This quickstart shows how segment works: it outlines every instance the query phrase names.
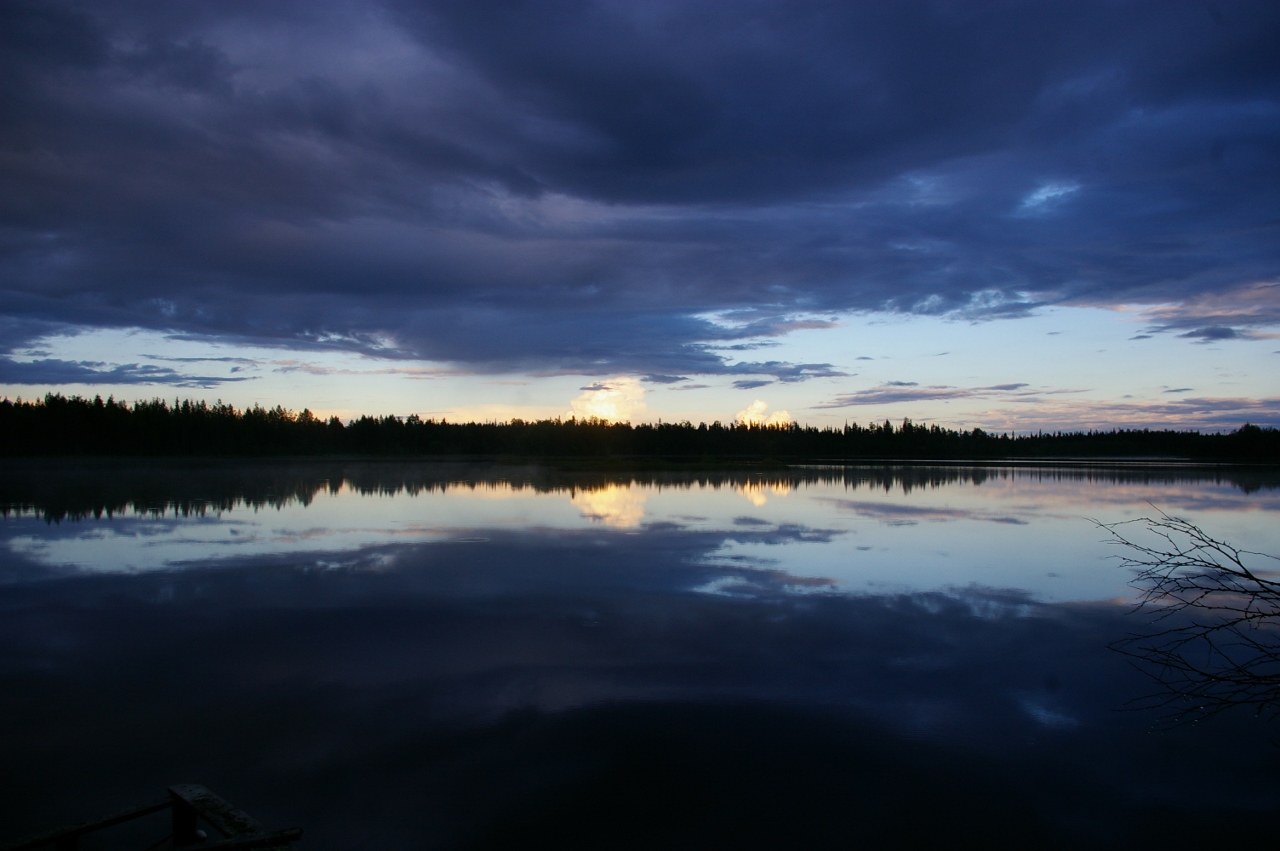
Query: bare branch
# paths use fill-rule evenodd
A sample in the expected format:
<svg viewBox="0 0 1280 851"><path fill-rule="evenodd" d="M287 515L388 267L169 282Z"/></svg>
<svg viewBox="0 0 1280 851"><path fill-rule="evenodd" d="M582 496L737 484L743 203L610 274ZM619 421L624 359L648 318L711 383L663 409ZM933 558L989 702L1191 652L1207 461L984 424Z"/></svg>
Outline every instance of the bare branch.
<svg viewBox="0 0 1280 851"><path fill-rule="evenodd" d="M1159 516L1108 524L1092 521L1109 535L1108 543L1121 547L1120 566L1137 571L1131 585L1141 593L1135 610L1151 613L1162 630L1129 636L1110 646L1129 657L1159 685L1157 692L1135 702L1137 706L1174 707L1170 721L1179 722L1214 715L1232 707L1248 707L1269 721L1280 715L1280 572L1280 561L1269 555L1242 550L1209 535L1187 520L1159 512Z"/></svg>

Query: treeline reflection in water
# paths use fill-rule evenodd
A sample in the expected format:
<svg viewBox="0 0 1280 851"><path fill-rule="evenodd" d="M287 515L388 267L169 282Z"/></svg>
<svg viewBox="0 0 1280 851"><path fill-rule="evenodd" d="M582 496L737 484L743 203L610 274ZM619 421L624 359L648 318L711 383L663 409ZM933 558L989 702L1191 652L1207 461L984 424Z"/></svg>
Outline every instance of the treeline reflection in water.
<svg viewBox="0 0 1280 851"><path fill-rule="evenodd" d="M253 510L310 504L323 493L353 492L365 496L413 496L457 490L579 494L619 488L677 489L770 488L784 491L811 485L839 486L851 491L911 492L953 486L1013 481L1044 483L1161 486L1196 483L1237 489L1244 494L1277 489L1279 481L1272 471L1248 467L1153 464L1076 463L1069 465L892 465L808 466L730 470L672 470L633 472L563 470L551 467L458 462L339 462L321 461L215 462L21 461L9 464L0 478L0 515L37 514L51 523L123 514L198 516L244 508Z"/></svg>

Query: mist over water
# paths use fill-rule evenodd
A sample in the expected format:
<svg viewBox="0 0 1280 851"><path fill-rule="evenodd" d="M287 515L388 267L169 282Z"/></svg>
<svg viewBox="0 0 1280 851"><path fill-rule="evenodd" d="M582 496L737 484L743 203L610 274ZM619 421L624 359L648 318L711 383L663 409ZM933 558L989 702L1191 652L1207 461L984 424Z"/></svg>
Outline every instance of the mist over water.
<svg viewBox="0 0 1280 851"><path fill-rule="evenodd" d="M997 847L1130 847L1135 842L1174 847L1266 836L1280 801L1275 727L1240 712L1169 730L1153 712L1117 711L1149 690L1149 681L1107 645L1150 624L1130 607L1137 594L1089 518L1109 523L1167 510L1247 549L1280 554L1280 475L1239 470L1168 467L865 467L620 475L481 465L316 462L254 464L12 464L0 481L0 784L0 841L147 800L172 782L202 782L274 827L303 825L306 847L502 847L539 840L572 847L695 847L941 843L976 838Z"/></svg>

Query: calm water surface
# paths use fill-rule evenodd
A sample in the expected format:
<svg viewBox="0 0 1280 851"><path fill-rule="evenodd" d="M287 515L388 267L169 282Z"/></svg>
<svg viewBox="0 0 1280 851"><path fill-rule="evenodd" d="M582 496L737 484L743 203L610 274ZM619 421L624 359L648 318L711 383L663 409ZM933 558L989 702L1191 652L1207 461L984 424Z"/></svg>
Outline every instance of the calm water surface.
<svg viewBox="0 0 1280 851"><path fill-rule="evenodd" d="M1280 475L1185 468L855 467L633 476L477 465L316 463L252 464L10 464L0 476L0 817L5 839L149 799L170 782L202 782L276 827L306 827L305 849L503 847L536 840L574 847L898 846L977 840L999 847L1183 847L1270 836L1280 801L1278 729L1241 711L1170 729L1159 711L1120 711L1152 688L1148 677L1106 646L1149 625L1149 615L1130 611L1137 593L1090 518L1109 523L1168 511L1246 549L1280 554Z"/></svg>

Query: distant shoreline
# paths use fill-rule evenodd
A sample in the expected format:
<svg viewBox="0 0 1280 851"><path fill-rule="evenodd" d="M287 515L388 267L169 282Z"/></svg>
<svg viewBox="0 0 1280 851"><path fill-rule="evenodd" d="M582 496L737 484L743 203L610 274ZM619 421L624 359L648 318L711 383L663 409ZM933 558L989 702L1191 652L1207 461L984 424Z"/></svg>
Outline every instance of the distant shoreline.
<svg viewBox="0 0 1280 851"><path fill-rule="evenodd" d="M54 454L0 455L8 465L74 464L89 467L128 464L156 465L313 464L415 464L480 465L504 467L542 467L568 472L733 471L878 467L1077 468L1215 470L1280 470L1280 461L1231 458L1189 458L1158 456L1131 457L1119 456L1040 457L906 458L882 457L819 458L751 456L669 457L635 455L577 456L424 454L328 454L300 455L282 454L204 455Z"/></svg>
<svg viewBox="0 0 1280 851"><path fill-rule="evenodd" d="M673 473L729 473L738 474L867 469L1056 469L1065 470L1164 471L1188 473L1237 472L1280 472L1280 462L1232 459L1152 457L943 458L782 458L747 456L700 457L602 456L430 455L345 454L311 455L61 455L5 456L5 467L18 474L42 469L131 470L186 468L199 469L224 469L246 464L267 468L285 468L293 466L317 466L389 468L401 465L458 469L472 467L493 470L542 470L561 473L642 474Z"/></svg>
<svg viewBox="0 0 1280 851"><path fill-rule="evenodd" d="M750 464L836 463L988 464L1213 463L1280 464L1280 430L1248 424L1228 433L1142 429L1017 434L955 429L905 421L847 425L842 428L741 423L616 423L594 419L461 423L390 416L321 420L306 410L298 413L279 407L238 410L229 405L156 400L132 403L50 394L37 401L0 401L0 457L252 458L367 457L430 459L516 459L529 463L612 465L637 463L715 466Z"/></svg>

